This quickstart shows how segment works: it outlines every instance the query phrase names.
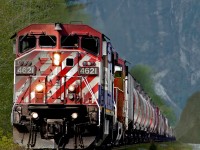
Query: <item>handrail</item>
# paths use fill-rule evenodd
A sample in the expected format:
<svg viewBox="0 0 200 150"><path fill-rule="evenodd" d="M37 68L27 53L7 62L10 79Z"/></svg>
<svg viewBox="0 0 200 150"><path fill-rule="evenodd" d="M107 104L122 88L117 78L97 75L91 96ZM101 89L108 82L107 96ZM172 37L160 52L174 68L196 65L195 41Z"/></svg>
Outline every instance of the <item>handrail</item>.
<svg viewBox="0 0 200 150"><path fill-rule="evenodd" d="M124 91L117 87L114 87L114 89L118 89L119 91L124 92Z"/></svg>
<svg viewBox="0 0 200 150"><path fill-rule="evenodd" d="M88 89L92 96L92 103L94 98L94 100L95 100L99 110L98 113L99 111L99 121L98 126L100 126L100 107L96 98L90 86L90 85L85 77L82 77L84 82L86 85Z"/></svg>

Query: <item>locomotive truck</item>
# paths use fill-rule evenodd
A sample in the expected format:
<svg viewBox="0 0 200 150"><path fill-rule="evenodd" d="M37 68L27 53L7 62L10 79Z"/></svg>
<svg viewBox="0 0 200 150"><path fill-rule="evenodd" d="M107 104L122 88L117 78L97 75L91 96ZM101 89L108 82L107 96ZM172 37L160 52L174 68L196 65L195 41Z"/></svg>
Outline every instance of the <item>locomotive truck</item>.
<svg viewBox="0 0 200 150"><path fill-rule="evenodd" d="M21 30L14 36L14 52L16 56L14 63L14 89L13 106L11 116L14 142L24 147L35 149L53 148L62 149L91 149L105 145L117 145L129 143L143 142L151 140L156 140L161 141L174 139L173 129L169 125L168 120L161 112L157 106L153 104L151 99L145 92L140 85L128 71L126 61L119 57L107 36L87 25L79 24L66 24L56 23L54 24L33 24L26 27Z"/></svg>

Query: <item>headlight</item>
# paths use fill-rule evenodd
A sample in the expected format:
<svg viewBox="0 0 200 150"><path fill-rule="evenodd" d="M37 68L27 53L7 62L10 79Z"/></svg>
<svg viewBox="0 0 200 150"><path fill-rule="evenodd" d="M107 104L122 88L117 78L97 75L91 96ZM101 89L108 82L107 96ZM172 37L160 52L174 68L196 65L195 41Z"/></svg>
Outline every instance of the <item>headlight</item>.
<svg viewBox="0 0 200 150"><path fill-rule="evenodd" d="M53 64L57 66L60 65L60 61L61 57L59 53L54 53L53 56Z"/></svg>
<svg viewBox="0 0 200 150"><path fill-rule="evenodd" d="M37 119L38 117L38 113L34 112L31 113L32 118Z"/></svg>
<svg viewBox="0 0 200 150"><path fill-rule="evenodd" d="M60 58L60 54L56 53L54 53L54 59L55 59L59 60Z"/></svg>
<svg viewBox="0 0 200 150"><path fill-rule="evenodd" d="M73 92L75 90L75 86L74 85L70 85L69 88L68 88L70 92Z"/></svg>
<svg viewBox="0 0 200 150"><path fill-rule="evenodd" d="M68 96L69 99L72 100L73 100L74 96L72 93L69 93Z"/></svg>
<svg viewBox="0 0 200 150"><path fill-rule="evenodd" d="M72 113L72 115L71 115L73 119L76 119L78 117L78 113Z"/></svg>
<svg viewBox="0 0 200 150"><path fill-rule="evenodd" d="M15 109L15 111L20 112L22 111L22 107L20 106L16 106Z"/></svg>
<svg viewBox="0 0 200 150"><path fill-rule="evenodd" d="M54 65L58 66L60 63L60 61L58 60L54 60Z"/></svg>
<svg viewBox="0 0 200 150"><path fill-rule="evenodd" d="M45 87L41 84L36 85L36 88L35 88L37 92L42 92L44 88Z"/></svg>

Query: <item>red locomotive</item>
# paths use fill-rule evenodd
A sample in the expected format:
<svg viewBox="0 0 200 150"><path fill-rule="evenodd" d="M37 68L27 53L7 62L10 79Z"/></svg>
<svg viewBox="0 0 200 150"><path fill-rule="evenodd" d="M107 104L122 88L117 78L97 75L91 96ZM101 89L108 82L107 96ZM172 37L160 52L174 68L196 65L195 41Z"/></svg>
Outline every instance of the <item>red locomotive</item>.
<svg viewBox="0 0 200 150"><path fill-rule="evenodd" d="M14 141L20 145L30 148L39 149L47 148L80 149L98 147L109 144L116 145L123 143L139 142L149 140L174 139L173 130L169 125L167 119L162 115L157 107L152 104L147 94L143 91L141 87L128 72L128 68L124 60L118 57L118 53L113 48L108 37L94 29L86 25L78 24L63 24L58 23L54 24L33 24L21 30L17 33L14 47L16 58L14 64L14 94L12 114L13 135Z"/></svg>

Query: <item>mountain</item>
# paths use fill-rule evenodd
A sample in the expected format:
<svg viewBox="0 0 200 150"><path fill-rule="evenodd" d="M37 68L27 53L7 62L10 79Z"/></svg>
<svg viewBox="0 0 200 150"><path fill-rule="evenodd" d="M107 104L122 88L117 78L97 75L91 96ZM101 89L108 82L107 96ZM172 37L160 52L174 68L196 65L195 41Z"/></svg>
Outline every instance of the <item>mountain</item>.
<svg viewBox="0 0 200 150"><path fill-rule="evenodd" d="M200 129L199 131L200 123L200 108L199 110L200 105L199 101L200 97L200 92L196 92L191 96L186 104L186 107L184 108L180 118L180 120L176 128L176 135L177 139L183 142L192 143L200 143Z"/></svg>
<svg viewBox="0 0 200 150"><path fill-rule="evenodd" d="M165 77L168 72L168 70L165 70L160 72L154 75L156 76L153 77L155 85L154 84L155 93L163 98L168 105L169 103L169 107L170 106L175 110L176 110L175 112L177 116L179 116L181 111L180 107L173 101L167 93L165 88L161 83L162 79Z"/></svg>
<svg viewBox="0 0 200 150"><path fill-rule="evenodd" d="M142 64L149 65L154 71L156 75L165 72L165 76L159 76L154 80L157 84L157 89L161 89L163 86L162 90L157 90L158 94L174 105L178 108L177 111L178 115L184 107L188 98L200 88L200 70L199 66L200 62L200 41L199 43L200 35L200 0L108 0L88 0L88 4L85 9L85 10L91 17L90 25L107 35L111 40L114 47L121 57L131 62L132 67L138 64Z"/></svg>

